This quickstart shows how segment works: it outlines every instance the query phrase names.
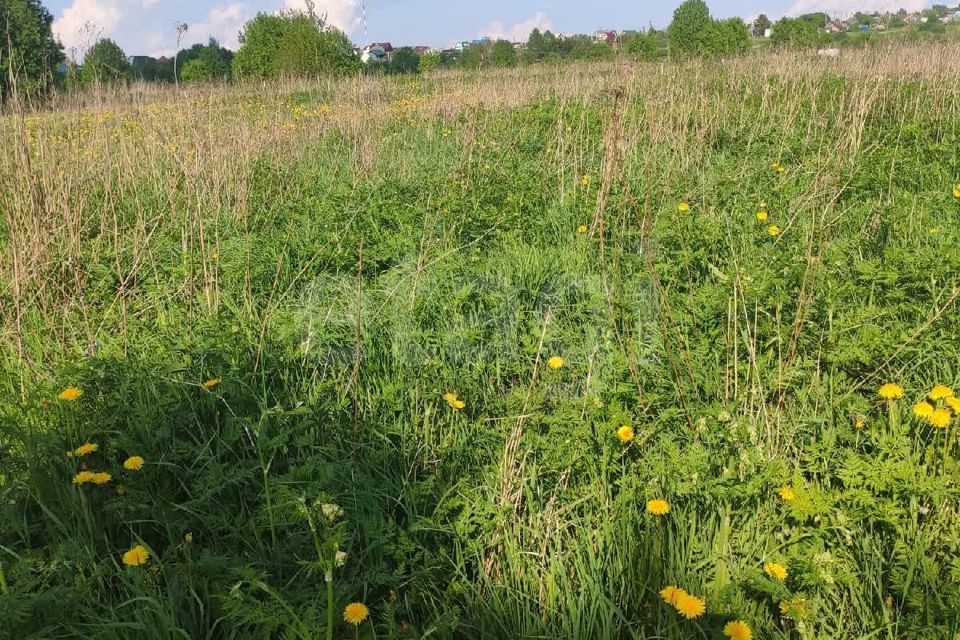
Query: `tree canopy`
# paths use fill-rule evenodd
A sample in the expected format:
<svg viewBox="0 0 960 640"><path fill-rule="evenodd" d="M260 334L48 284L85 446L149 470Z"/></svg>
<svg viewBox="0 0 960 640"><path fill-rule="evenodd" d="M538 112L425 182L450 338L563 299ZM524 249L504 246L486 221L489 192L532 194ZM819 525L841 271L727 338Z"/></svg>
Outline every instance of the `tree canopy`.
<svg viewBox="0 0 960 640"><path fill-rule="evenodd" d="M178 64L177 73L180 78L187 82L201 80L209 81L226 79L230 77L233 52L221 46L216 39L210 38L206 45L196 44L188 49L181 50L177 55ZM186 68L190 65L189 74Z"/></svg>
<svg viewBox="0 0 960 640"><path fill-rule="evenodd" d="M0 0L0 100L11 91L10 80L11 75L16 77L18 89L27 93L36 93L50 87L55 81L57 68L64 60L63 48L52 34L52 15L36 0Z"/></svg>
<svg viewBox="0 0 960 640"><path fill-rule="evenodd" d="M752 27L752 35L756 37L764 37L767 29L771 28L772 23L766 14L760 13L754 21Z"/></svg>
<svg viewBox="0 0 960 640"><path fill-rule="evenodd" d="M672 21L668 29L668 36L671 54L679 56L711 56L742 52L750 48L749 33L744 23L738 17L716 22L712 17L704 0L686 0L675 10Z"/></svg>
<svg viewBox="0 0 960 640"><path fill-rule="evenodd" d="M112 39L101 39L90 48L84 59L81 74L83 81L88 84L105 83L110 83L126 79L130 76L131 71L130 64L124 51Z"/></svg>
<svg viewBox="0 0 960 640"><path fill-rule="evenodd" d="M496 67L511 67L515 65L517 60L517 55L512 43L506 40L501 39L494 42L491 48L491 63Z"/></svg>
<svg viewBox="0 0 960 640"><path fill-rule="evenodd" d="M359 69L360 62L354 54L352 45L343 32L327 24L311 10L307 12L286 11L280 14L260 13L246 24L240 36L241 45L232 62L233 74L238 78L257 78L341 74Z"/></svg>
<svg viewBox="0 0 960 640"><path fill-rule="evenodd" d="M393 51L390 60L387 64L387 72L395 74L413 74L417 73L420 63L420 57L417 55L412 47L402 47Z"/></svg>
<svg viewBox="0 0 960 640"><path fill-rule="evenodd" d="M822 41L821 32L811 21L795 18L782 18L773 25L771 37L772 43L776 46L787 46L795 48L803 48L816 46Z"/></svg>

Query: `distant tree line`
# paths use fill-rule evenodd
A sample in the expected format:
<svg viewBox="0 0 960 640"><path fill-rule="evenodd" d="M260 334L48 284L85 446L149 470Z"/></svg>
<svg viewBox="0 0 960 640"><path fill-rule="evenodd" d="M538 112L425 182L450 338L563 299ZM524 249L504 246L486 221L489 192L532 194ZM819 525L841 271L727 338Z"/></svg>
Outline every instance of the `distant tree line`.
<svg viewBox="0 0 960 640"><path fill-rule="evenodd" d="M236 53L224 48L214 39L179 50L173 58L128 57L115 41L103 38L91 46L80 65L67 61L61 45L52 34L52 17L39 0L0 0L0 101L15 88L27 94L40 94L57 85L80 86L133 80L183 83L350 74L363 70L368 73L411 74L445 68L480 69L576 60L607 60L619 54L645 60L736 55L751 49L752 38L766 38L774 47L805 48L866 38L869 34L843 32L830 34L831 21L827 13L814 13L772 21L761 13L750 26L738 18L715 19L704 0L687 0L678 6L667 29L564 36L534 29L525 43L483 39L445 52L399 47L383 60L364 65L347 36L317 15L310 0L305 11L285 11L278 14L259 13L242 28ZM932 5L915 31L921 37L945 32L943 21L951 12L945 5ZM905 26L908 13L903 10L895 14L885 14L885 29ZM855 25L875 21L878 15L857 14L846 23ZM189 27L177 24L178 39Z"/></svg>

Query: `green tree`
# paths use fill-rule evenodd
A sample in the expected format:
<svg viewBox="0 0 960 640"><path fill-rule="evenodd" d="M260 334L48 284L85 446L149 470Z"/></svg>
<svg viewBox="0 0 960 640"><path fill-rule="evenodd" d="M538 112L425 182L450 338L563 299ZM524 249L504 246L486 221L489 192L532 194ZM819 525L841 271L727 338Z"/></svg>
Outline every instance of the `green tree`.
<svg viewBox="0 0 960 640"><path fill-rule="evenodd" d="M716 53L727 54L744 53L751 48L750 35L746 25L741 19L733 17L715 23L719 36L719 49Z"/></svg>
<svg viewBox="0 0 960 640"><path fill-rule="evenodd" d="M360 61L354 54L352 45L343 32L328 26L311 9L307 12L286 11L278 15L261 13L246 24L240 36L241 47L234 56L232 63L234 75L239 78L258 78L296 76L311 76L348 73L360 69Z"/></svg>
<svg viewBox="0 0 960 640"><path fill-rule="evenodd" d="M506 40L501 39L494 42L491 48L490 58L492 66L501 67L510 67L515 66L517 59L517 55L512 43Z"/></svg>
<svg viewBox="0 0 960 640"><path fill-rule="evenodd" d="M717 53L719 39L715 22L711 17L708 7L703 0L686 0L675 10L672 21L668 29L668 36L671 55L682 56L704 56Z"/></svg>
<svg viewBox="0 0 960 640"><path fill-rule="evenodd" d="M615 58L615 54L611 46L606 42L595 42L589 37L584 36L571 39L573 45L568 54L571 59L582 60L602 60Z"/></svg>
<svg viewBox="0 0 960 640"><path fill-rule="evenodd" d="M793 18L782 18L773 25L771 39L774 46L782 47L805 48L816 46L822 41L821 33L811 22Z"/></svg>
<svg viewBox="0 0 960 640"><path fill-rule="evenodd" d="M131 70L127 57L121 48L112 39L101 39L90 48L84 59L81 74L82 79L86 84L109 83L125 80L130 76Z"/></svg>
<svg viewBox="0 0 960 640"><path fill-rule="evenodd" d="M752 27L752 35L755 37L764 37L767 29L771 28L772 24L767 15L761 13L754 21Z"/></svg>
<svg viewBox="0 0 960 640"><path fill-rule="evenodd" d="M529 35L528 40L521 56L522 61L526 63L530 63L542 61L549 56L559 53L558 41L556 37L549 31L541 33L538 29L533 29Z"/></svg>
<svg viewBox="0 0 960 640"><path fill-rule="evenodd" d="M627 52L644 60L652 60L657 58L660 54L660 48L656 38L652 32L632 36L627 45Z"/></svg>
<svg viewBox="0 0 960 640"><path fill-rule="evenodd" d="M187 83L200 82L204 82L212 80L215 76L203 59L197 58L186 61L179 70L181 80Z"/></svg>
<svg viewBox="0 0 960 640"><path fill-rule="evenodd" d="M18 89L27 93L37 93L52 86L57 76L55 72L64 59L62 47L52 34L52 15L36 0L0 0L0 100L4 99L11 91L10 80L11 75L16 76Z"/></svg>
<svg viewBox="0 0 960 640"><path fill-rule="evenodd" d="M173 82L173 65L172 60L159 60L148 57L134 58L131 62L131 76L138 79L148 82Z"/></svg>
<svg viewBox="0 0 960 640"><path fill-rule="evenodd" d="M417 55L412 47L402 47L393 51L390 61L387 64L387 72L394 74L414 74L418 71L421 59Z"/></svg>
<svg viewBox="0 0 960 640"><path fill-rule="evenodd" d="M478 69L482 66L484 59L484 47L480 45L473 45L466 48L461 54L458 60L458 64L461 68L468 69Z"/></svg>
<svg viewBox="0 0 960 640"><path fill-rule="evenodd" d="M830 19L828 14L821 12L817 12L815 13L811 13L800 15L797 19L808 23L818 29L824 29L828 24Z"/></svg>
<svg viewBox="0 0 960 640"><path fill-rule="evenodd" d="M194 77L192 81L203 80L221 80L230 77L233 52L228 49L221 47L216 39L210 38L206 45L196 44L189 48L179 51L177 55L178 63L177 73L180 79L187 80L184 74L188 63L199 60L203 65L192 65L192 74L200 73L201 77Z"/></svg>
<svg viewBox="0 0 960 640"><path fill-rule="evenodd" d="M435 51L431 51L420 57L419 70L422 72L427 72L435 70L441 67L443 63L443 58L441 53Z"/></svg>
<svg viewBox="0 0 960 640"><path fill-rule="evenodd" d="M928 15L925 21L920 24L918 28L918 32L937 35L943 34L947 31L945 26L936 15Z"/></svg>

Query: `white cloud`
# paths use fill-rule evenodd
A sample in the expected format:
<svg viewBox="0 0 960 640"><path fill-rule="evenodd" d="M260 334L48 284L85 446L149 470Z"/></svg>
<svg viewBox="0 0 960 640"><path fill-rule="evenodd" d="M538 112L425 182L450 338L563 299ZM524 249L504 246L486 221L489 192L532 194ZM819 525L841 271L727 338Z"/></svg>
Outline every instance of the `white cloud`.
<svg viewBox="0 0 960 640"><path fill-rule="evenodd" d="M545 13L538 12L528 19L514 24L505 26L499 21L491 23L481 32L477 35L483 36L487 36L493 39L503 39L515 42L526 41L531 31L536 28L542 31L551 29L551 22Z"/></svg>
<svg viewBox="0 0 960 640"><path fill-rule="evenodd" d="M63 13L54 21L53 30L55 34L68 50L72 48L84 49L93 44L98 36L110 37L123 17L119 0L74 0L71 4L64 8Z"/></svg>
<svg viewBox="0 0 960 640"><path fill-rule="evenodd" d="M204 21L189 25L185 40L193 42L204 42L211 37L217 39L221 46L231 49L237 49L239 45L239 33L246 22L252 18L255 12L242 3L233 3L228 5L215 7L211 9ZM165 52L165 56L174 54L173 48Z"/></svg>
<svg viewBox="0 0 960 640"><path fill-rule="evenodd" d="M358 16L359 0L313 0L314 10L318 16L325 17L327 24L333 25L347 33L359 25L360 21ZM283 0L284 8L300 11L304 11L308 8L306 0Z"/></svg>
<svg viewBox="0 0 960 640"><path fill-rule="evenodd" d="M908 11L918 11L928 7L931 3L926 0L796 0L787 12L788 15L799 15L807 13L823 11L834 17L852 15L858 11L868 13L876 11L880 12L887 11L896 11L902 8Z"/></svg>

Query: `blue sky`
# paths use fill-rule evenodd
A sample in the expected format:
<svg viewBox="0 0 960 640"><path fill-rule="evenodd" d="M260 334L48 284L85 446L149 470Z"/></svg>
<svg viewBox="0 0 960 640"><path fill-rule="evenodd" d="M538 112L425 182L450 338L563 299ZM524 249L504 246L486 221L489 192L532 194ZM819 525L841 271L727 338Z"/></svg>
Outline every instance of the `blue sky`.
<svg viewBox="0 0 960 640"><path fill-rule="evenodd" d="M666 26L678 1L646 2L639 0L469 0L365 0L369 40L402 44L447 47L456 41L486 35L523 41L533 26L562 33L588 33L600 28L635 29ZM302 8L305 0L45 0L56 19L54 29L69 51L78 57L98 36L114 38L129 55L159 55L172 53L177 45L173 24L182 20L191 26L182 44L206 41L211 35L230 48L237 47L237 35L244 23L260 11L272 12L288 8ZM856 10L917 9L930 4L923 0L707 0L715 17L751 17L763 11L773 18L823 9L833 14L849 14ZM329 21L345 30L356 44L365 40L362 16L362 0L314 0L318 11L327 14Z"/></svg>

